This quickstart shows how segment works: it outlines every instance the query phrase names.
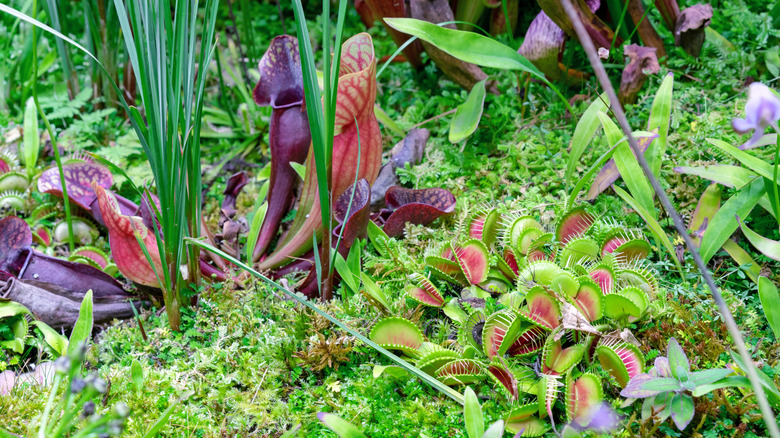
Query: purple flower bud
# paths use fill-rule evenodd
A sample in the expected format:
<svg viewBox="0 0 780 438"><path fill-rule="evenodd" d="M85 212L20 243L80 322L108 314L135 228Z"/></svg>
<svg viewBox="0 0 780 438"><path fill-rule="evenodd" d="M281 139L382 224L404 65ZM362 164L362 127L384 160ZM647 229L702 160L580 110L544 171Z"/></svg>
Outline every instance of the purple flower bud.
<svg viewBox="0 0 780 438"><path fill-rule="evenodd" d="M750 140L741 146L740 149L750 149L763 135L765 130L768 126L776 124L780 118L780 98L770 88L763 84L757 82L750 85L748 93L748 99L745 109L745 119L736 118L733 120L732 125L735 131L740 134L746 134L753 129L754 133Z"/></svg>

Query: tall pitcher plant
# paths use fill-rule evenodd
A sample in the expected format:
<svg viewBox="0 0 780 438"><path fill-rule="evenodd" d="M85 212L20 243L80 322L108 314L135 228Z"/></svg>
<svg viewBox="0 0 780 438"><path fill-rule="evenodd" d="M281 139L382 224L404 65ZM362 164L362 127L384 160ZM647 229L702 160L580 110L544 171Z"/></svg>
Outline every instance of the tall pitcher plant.
<svg viewBox="0 0 780 438"><path fill-rule="evenodd" d="M332 298L332 261L339 238L333 235L332 202L358 180L364 179L371 185L377 177L381 163L382 144L378 122L373 110L376 96L376 61L371 37L364 33L353 36L341 44L346 1L340 1L334 39L331 35L330 24L323 27L323 59L324 85L321 93L317 80L315 60L300 0L293 0L296 22L306 108L310 127L312 144L308 154L303 190L296 216L290 229L275 251L260 261L258 268L263 269L276 268L313 249L316 256L320 297L326 300ZM323 6L323 23L330 23L330 2L324 1ZM320 248L313 248L318 240Z"/></svg>

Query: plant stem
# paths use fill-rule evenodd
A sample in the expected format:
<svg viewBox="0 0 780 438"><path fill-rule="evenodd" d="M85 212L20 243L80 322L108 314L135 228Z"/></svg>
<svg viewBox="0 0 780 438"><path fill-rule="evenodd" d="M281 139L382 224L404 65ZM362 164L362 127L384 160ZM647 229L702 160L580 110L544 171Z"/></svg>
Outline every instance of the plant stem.
<svg viewBox="0 0 780 438"><path fill-rule="evenodd" d="M613 111L622 129L627 136L631 147L642 169L662 204L674 223L675 227L684 240L716 303L727 327L736 344L739 353L747 367L746 372L755 392L769 435L775 438L780 438L780 432L778 428L777 421L765 395L754 364L748 352L738 327L731 313L701 257L678 213L656 179L634 137L630 126L615 92L604 67L599 58L596 49L585 28L579 16L569 0L562 0L562 5L570 19L581 43L587 54L594 71L611 102L615 102Z"/></svg>

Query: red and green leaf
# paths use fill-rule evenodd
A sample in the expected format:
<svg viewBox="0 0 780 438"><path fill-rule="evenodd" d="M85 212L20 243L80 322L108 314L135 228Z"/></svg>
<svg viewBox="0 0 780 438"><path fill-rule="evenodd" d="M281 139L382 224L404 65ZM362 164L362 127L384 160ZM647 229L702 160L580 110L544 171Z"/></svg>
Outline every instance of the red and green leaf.
<svg viewBox="0 0 780 438"><path fill-rule="evenodd" d="M576 379L572 379L571 375L567 375L566 388L566 416L568 421L576 423L579 427L586 427L591 421L593 415L603 399L603 391L601 379L594 374L586 373Z"/></svg>
<svg viewBox="0 0 780 438"><path fill-rule="evenodd" d="M507 367L504 361L499 358L494 358L489 365L487 369L487 374L510 399L511 400L515 401L519 400L519 393L517 380L514 375Z"/></svg>
<svg viewBox="0 0 780 438"><path fill-rule="evenodd" d="M595 221L595 217L588 213L583 206L571 210L564 215L559 222L556 231L556 239L562 244L566 244L573 239L581 236L592 226Z"/></svg>
<svg viewBox="0 0 780 438"><path fill-rule="evenodd" d="M560 307L557 301L554 297L540 289L533 289L526 296L527 305L520 313L521 317L534 324L549 330L552 330L560 325L561 312Z"/></svg>
<svg viewBox="0 0 780 438"><path fill-rule="evenodd" d="M436 373L436 377L444 383L448 385L463 385L486 379L485 373L482 365L478 361L469 359L462 359L450 362L441 367Z"/></svg>
<svg viewBox="0 0 780 438"><path fill-rule="evenodd" d="M598 284L589 277L580 277L580 287L577 293L573 299L573 304L590 323L601 318L603 314L603 295Z"/></svg>
<svg viewBox="0 0 780 438"><path fill-rule="evenodd" d="M372 329L368 337L374 342L385 348L392 350L399 350L410 356L415 357L419 354L418 349L423 343L423 337L418 327L413 324L412 322L400 317L389 317L378 322Z"/></svg>
<svg viewBox="0 0 780 438"><path fill-rule="evenodd" d="M600 264L591 269L588 274L599 286L604 295L608 295L612 293L615 281L615 274L613 269L606 264L600 262Z"/></svg>
<svg viewBox="0 0 780 438"><path fill-rule="evenodd" d="M495 313L486 319L482 334L482 345L485 355L490 359L497 356L503 356L509 348L522 327L522 321L513 310L507 309Z"/></svg>
<svg viewBox="0 0 780 438"><path fill-rule="evenodd" d="M147 229L140 217L123 215L120 210L119 205L113 194L93 182L93 188L96 192L100 212L109 232L109 243L112 255L119 270L125 277L139 284L152 287L161 287L158 278L163 279L163 266L158 248L158 243L154 233ZM150 265L140 245L139 240L143 243L154 265Z"/></svg>
<svg viewBox="0 0 780 438"><path fill-rule="evenodd" d="M430 280L424 276L418 273L414 273L409 276L409 278L414 284L406 287L405 291L409 297L421 304L433 307L444 307L445 301L440 292Z"/></svg>
<svg viewBox="0 0 780 438"><path fill-rule="evenodd" d="M596 355L601 365L617 382L624 389L630 380L644 371L644 358L638 348L628 343L611 339L608 339L596 347Z"/></svg>
<svg viewBox="0 0 780 438"><path fill-rule="evenodd" d="M530 325L523 328L507 350L507 355L520 357L529 356L538 353L544 346L549 331L535 325Z"/></svg>
<svg viewBox="0 0 780 438"><path fill-rule="evenodd" d="M470 284L478 284L484 282L487 278L489 267L489 253L486 247L481 241L472 239L461 244L452 243L452 248L456 259L465 277Z"/></svg>

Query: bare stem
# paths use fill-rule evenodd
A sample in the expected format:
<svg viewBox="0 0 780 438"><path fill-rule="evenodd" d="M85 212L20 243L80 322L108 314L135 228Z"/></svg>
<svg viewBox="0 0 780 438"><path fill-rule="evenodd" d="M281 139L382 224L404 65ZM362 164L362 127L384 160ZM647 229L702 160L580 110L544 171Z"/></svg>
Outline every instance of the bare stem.
<svg viewBox="0 0 780 438"><path fill-rule="evenodd" d="M640 165L664 208L672 219L675 227L684 240L715 301L740 354L747 367L746 372L756 394L756 397L770 436L780 438L777 421L765 395L754 364L747 350L742 336L728 307L724 301L713 279L691 239L678 213L654 176L647 162L634 137L630 126L605 69L599 58L594 44L588 35L579 16L569 0L561 0L563 7L570 19L581 43L587 54L595 73L613 105L613 111L622 129L627 136L630 145Z"/></svg>

